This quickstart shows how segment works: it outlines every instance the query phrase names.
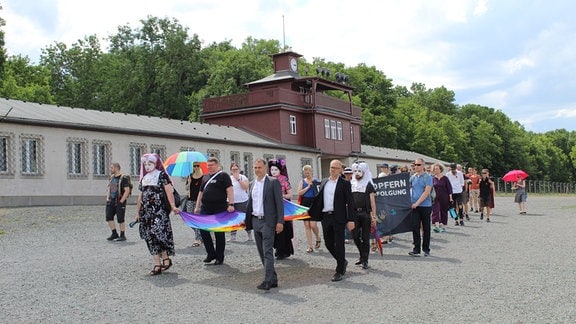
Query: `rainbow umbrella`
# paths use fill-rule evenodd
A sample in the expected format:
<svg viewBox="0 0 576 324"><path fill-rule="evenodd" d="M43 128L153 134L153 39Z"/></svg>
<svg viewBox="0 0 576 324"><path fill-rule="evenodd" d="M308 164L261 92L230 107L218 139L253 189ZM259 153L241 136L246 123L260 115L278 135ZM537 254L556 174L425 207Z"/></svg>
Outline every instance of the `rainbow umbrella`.
<svg viewBox="0 0 576 324"><path fill-rule="evenodd" d="M199 152L193 151L185 151L171 154L164 162L164 166L168 174L171 176L187 177L189 175L193 172L193 163L198 162L205 173L207 173L207 169L206 165L207 159L205 155Z"/></svg>

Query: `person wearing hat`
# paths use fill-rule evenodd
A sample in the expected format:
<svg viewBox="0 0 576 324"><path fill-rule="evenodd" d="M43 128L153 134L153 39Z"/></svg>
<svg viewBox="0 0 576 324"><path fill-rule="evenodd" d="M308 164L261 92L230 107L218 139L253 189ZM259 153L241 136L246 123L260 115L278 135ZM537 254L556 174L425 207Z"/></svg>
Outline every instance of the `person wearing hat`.
<svg viewBox="0 0 576 324"><path fill-rule="evenodd" d="M388 172L389 165L386 163L384 163L380 165L380 169L381 171L378 175L378 177L384 177L389 175L389 170Z"/></svg>
<svg viewBox="0 0 576 324"><path fill-rule="evenodd" d="M343 172L345 180L351 181L353 173L353 171L350 167L346 167Z"/></svg>

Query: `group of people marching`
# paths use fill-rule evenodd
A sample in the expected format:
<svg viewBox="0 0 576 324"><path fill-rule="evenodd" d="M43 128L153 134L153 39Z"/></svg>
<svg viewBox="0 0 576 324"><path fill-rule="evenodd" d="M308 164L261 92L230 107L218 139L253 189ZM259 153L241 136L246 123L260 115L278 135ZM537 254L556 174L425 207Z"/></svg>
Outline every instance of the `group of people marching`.
<svg viewBox="0 0 576 324"><path fill-rule="evenodd" d="M237 164L231 163L230 174L223 171L217 158L211 156L206 163L207 174L203 173L200 163L194 163L192 172L186 182L187 198L182 207L186 211L202 215L212 215L224 212L242 211L246 214L245 222L248 240L256 242L258 252L265 271L264 281L256 288L266 290L279 286L273 260L282 260L294 254L293 240L294 232L292 221L285 221L283 200L290 200L293 195L284 159L269 160L256 159L254 163L254 181L250 183ZM367 270L370 250L371 229L377 225L375 191L369 166L363 162L358 162L346 169L352 176L345 179L341 160L331 160L329 176L321 181L314 177L312 167L307 165L302 168L303 176L297 186L298 204L309 207L307 214L311 217L303 221L308 247L306 252L311 253L320 248L321 240L317 222L321 222L324 242L327 249L336 261L336 266L332 281L339 281L344 278L348 263L345 257L345 235L347 231L351 232L360 257L355 264ZM472 167L465 176L458 165L452 164L449 172L445 173L442 164L434 164L427 173L424 159L416 159L412 164L412 174L410 178L413 228L413 249L408 253L413 256L430 255L430 236L432 223L436 232L444 232L448 223L448 210L452 207L457 209L456 226L464 226L464 218L468 219L468 201L471 211L480 212L480 218L490 222L491 209L494 205L494 182L490 179L488 170L483 169L480 177ZM142 155L138 197L134 222L139 223L139 235L146 243L153 260L153 267L149 274L158 275L172 267L170 256L175 255L173 234L169 214L181 212L175 202L172 183L158 155L152 153ZM120 166L115 162L110 169L113 174L109 187L108 201L106 217L112 231L111 240L124 240L124 214L127 195L121 188L128 187L120 173ZM204 245L207 254L204 263L215 265L223 265L226 242L225 232L212 233L201 229L195 229L194 246ZM120 237L113 226L113 217L116 212L121 230ZM515 186L519 193L524 187L523 180L519 179ZM231 232L229 241L236 241L236 232ZM519 203L521 213L525 213L524 205ZM118 206L109 202L118 201Z"/></svg>

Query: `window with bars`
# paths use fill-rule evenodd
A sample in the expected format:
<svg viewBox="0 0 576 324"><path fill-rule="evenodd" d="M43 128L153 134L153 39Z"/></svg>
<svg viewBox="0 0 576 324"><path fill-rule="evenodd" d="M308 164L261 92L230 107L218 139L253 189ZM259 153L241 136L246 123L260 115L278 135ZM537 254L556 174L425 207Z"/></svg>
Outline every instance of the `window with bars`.
<svg viewBox="0 0 576 324"><path fill-rule="evenodd" d="M43 175L43 137L39 135L21 135L20 142L21 174L27 176Z"/></svg>
<svg viewBox="0 0 576 324"><path fill-rule="evenodd" d="M274 159L274 155L270 154L264 154L263 157L263 159L267 162Z"/></svg>
<svg viewBox="0 0 576 324"><path fill-rule="evenodd" d="M82 173L82 143L68 143L68 173L73 175L77 175Z"/></svg>
<svg viewBox="0 0 576 324"><path fill-rule="evenodd" d="M155 153L159 155L163 162L166 158L166 146L164 145L157 145L153 144L151 145L150 146L150 153Z"/></svg>
<svg viewBox="0 0 576 324"><path fill-rule="evenodd" d="M9 143L8 142L8 138L4 136L0 136L0 173L8 173L8 147Z"/></svg>
<svg viewBox="0 0 576 324"><path fill-rule="evenodd" d="M308 158L301 158L301 170L305 165L309 165L312 166L312 159Z"/></svg>
<svg viewBox="0 0 576 324"><path fill-rule="evenodd" d="M111 143L107 141L93 141L93 163L94 171L93 169L94 176L107 176L110 164L111 164L111 156L110 152L111 148Z"/></svg>
<svg viewBox="0 0 576 324"><path fill-rule="evenodd" d="M230 154L230 161L231 163L235 163L239 165L241 165L240 160L240 152L236 151L231 151Z"/></svg>
<svg viewBox="0 0 576 324"><path fill-rule="evenodd" d="M134 175L135 176L140 174L140 159L142 155L146 152L146 144L138 143L131 143L129 148L130 152L130 175Z"/></svg>
<svg viewBox="0 0 576 324"><path fill-rule="evenodd" d="M244 153L243 156L243 161L242 168L244 172L244 175L247 176L250 181L253 180L253 157L252 153Z"/></svg>
<svg viewBox="0 0 576 324"><path fill-rule="evenodd" d="M213 157L217 158L220 162L221 164L222 162L222 161L220 157L220 151L216 149L208 149L207 152L207 156L208 158Z"/></svg>

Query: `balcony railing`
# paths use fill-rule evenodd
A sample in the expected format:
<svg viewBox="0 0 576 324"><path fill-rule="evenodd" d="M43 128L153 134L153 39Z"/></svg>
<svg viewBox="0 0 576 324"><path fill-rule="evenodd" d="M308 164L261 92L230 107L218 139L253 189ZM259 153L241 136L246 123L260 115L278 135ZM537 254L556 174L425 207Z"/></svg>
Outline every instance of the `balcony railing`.
<svg viewBox="0 0 576 324"><path fill-rule="evenodd" d="M218 112L240 108L283 103L286 104L313 108L314 102L316 107L323 107L332 109L351 114L356 117L361 117L361 108L353 106L350 102L319 93L317 93L315 97L311 94L307 94L289 90L275 88L277 89L258 90L243 94L230 95L225 97L209 98L204 99L203 103L204 113L211 113Z"/></svg>

